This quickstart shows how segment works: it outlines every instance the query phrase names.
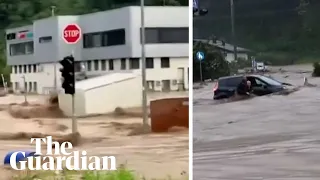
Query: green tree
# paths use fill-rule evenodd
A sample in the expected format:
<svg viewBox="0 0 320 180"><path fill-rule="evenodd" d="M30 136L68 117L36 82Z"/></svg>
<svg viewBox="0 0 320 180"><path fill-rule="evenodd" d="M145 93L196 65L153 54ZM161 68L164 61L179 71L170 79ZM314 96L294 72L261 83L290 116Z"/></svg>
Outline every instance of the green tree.
<svg viewBox="0 0 320 180"><path fill-rule="evenodd" d="M193 49L193 78L194 82L200 81L200 64L201 62L203 80L208 79L212 79L212 80L220 77L230 75L230 71L229 64L221 53L220 51L206 43L195 43ZM198 52L202 52L205 54L205 58L203 61L199 61L196 56L197 51Z"/></svg>

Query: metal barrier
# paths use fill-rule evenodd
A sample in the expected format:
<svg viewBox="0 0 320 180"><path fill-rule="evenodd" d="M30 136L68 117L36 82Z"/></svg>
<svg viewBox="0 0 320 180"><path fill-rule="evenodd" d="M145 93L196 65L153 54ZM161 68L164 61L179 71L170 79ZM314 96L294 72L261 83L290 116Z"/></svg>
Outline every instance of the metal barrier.
<svg viewBox="0 0 320 180"><path fill-rule="evenodd" d="M150 106L151 128L152 132L166 132L171 128L177 126L189 128L189 102L188 98L170 98L168 99L161 99L153 101L151 101Z"/></svg>

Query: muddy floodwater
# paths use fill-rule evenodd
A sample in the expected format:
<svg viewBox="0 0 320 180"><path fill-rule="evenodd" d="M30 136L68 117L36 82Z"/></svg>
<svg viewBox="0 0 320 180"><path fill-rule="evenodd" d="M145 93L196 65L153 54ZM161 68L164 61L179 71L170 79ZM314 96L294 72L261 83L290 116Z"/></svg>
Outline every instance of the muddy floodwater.
<svg viewBox="0 0 320 180"><path fill-rule="evenodd" d="M194 158L193 163L194 170L193 174L195 179L207 180L284 180L288 179L293 180L315 180L320 178L320 87L303 87L298 91L286 96L267 96L254 98L249 100L220 104L213 103L212 96L212 83L202 89L194 90L194 119L193 132L194 138ZM303 84L303 77L309 77L311 72L304 72L305 67L288 67L286 72L272 74L272 76L284 82L288 82L298 86ZM320 86L320 79L310 77L309 82Z"/></svg>
<svg viewBox="0 0 320 180"><path fill-rule="evenodd" d="M188 148L189 142L188 129L159 134L138 134L135 136L129 136L130 132L139 132L139 127L141 127L142 119L134 117L127 117L97 116L78 119L78 129L83 139L87 139L86 142L74 148L74 150L84 150L88 152L88 156L109 156L114 155L117 159L117 165L124 165L129 169L133 170L137 176L145 177L148 179L161 179L169 176L176 180L185 179L188 173ZM3 140L3 134L15 134L19 132L30 133L44 133L61 135L71 133L71 122L70 118L13 118L5 108L0 111L0 157L3 158L7 152L15 150L35 150L34 144L30 144L30 139L16 140L18 139L11 139ZM148 97L149 100L162 98L177 97L185 97L189 92L178 92L174 93L153 94ZM24 96L19 96L10 95L0 98L0 104L5 105L12 103L20 103L24 101ZM41 104L48 98L40 96L30 96L28 98L29 103ZM0 167L1 180L7 180L12 174L2 167L3 162Z"/></svg>

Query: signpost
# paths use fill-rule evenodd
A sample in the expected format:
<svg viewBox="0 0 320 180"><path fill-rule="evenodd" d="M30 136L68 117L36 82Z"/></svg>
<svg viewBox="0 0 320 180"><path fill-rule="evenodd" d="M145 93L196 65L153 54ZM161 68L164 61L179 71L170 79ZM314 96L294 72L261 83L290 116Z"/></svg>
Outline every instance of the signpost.
<svg viewBox="0 0 320 180"><path fill-rule="evenodd" d="M193 12L198 11L199 7L198 9L198 0L193 0Z"/></svg>
<svg viewBox="0 0 320 180"><path fill-rule="evenodd" d="M70 45L78 43L82 36L81 28L76 24L68 24L63 30L63 34L62 36L66 44L70 44ZM72 132L75 133L78 131L77 126L76 118L75 113L75 87L73 87L74 89L74 93L67 93L72 95ZM68 59L72 61L73 69L72 73L73 77L72 77L74 80L72 81L75 82L75 74L74 75L75 70L74 63L74 55L73 57L74 51L74 47L71 53L72 55L68 57L65 58ZM72 83L74 84L76 83Z"/></svg>
<svg viewBox="0 0 320 180"><path fill-rule="evenodd" d="M200 69L200 83L204 82L203 81L202 72L202 62L204 59L205 58L204 53L199 51L199 52L196 53L196 56L199 61Z"/></svg>

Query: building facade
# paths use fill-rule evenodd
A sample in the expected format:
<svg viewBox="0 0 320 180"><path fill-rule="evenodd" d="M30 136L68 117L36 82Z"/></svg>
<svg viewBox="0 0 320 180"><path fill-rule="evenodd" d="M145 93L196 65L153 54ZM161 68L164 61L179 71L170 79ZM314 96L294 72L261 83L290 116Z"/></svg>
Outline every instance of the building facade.
<svg viewBox="0 0 320 180"><path fill-rule="evenodd" d="M14 91L26 90L29 92L44 94L53 89L56 83L59 89L61 85L60 64L57 62L67 55L73 54L78 64L84 65L86 74L90 76L99 75L106 73L124 71L141 71L141 30L140 7L131 6L118 9L76 16L56 16L44 19L34 21L32 25L6 30L7 58L7 64L12 66L11 83ZM188 46L189 40L188 7L154 7L145 7L145 16L146 62L147 82L149 90L159 91L188 89L188 75L189 71L188 64ZM73 45L66 44L63 39L63 29L69 24L77 23L81 27L82 37L78 43Z"/></svg>
<svg viewBox="0 0 320 180"><path fill-rule="evenodd" d="M217 40L214 43L212 40L200 39L194 39L193 42L194 44L198 42L207 43L212 46L213 46L221 51L220 52L224 55L226 61L231 62L235 60L234 51L234 45ZM237 46L237 57L238 59L249 60L249 55L251 52L251 50Z"/></svg>

